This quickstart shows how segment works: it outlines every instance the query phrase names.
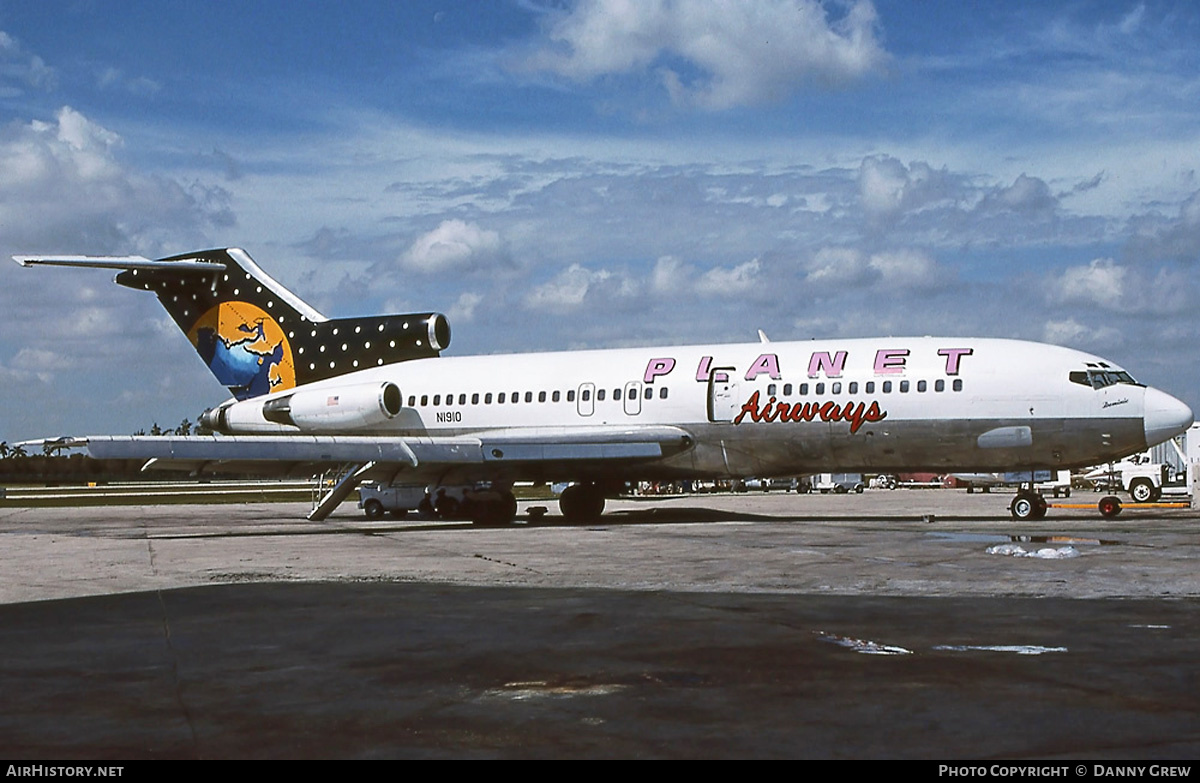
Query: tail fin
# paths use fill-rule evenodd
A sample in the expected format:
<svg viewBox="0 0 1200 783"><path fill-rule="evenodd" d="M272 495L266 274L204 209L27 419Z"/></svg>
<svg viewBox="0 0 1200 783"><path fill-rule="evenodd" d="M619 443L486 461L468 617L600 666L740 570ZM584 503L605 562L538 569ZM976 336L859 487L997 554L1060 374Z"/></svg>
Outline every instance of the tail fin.
<svg viewBox="0 0 1200 783"><path fill-rule="evenodd" d="M89 266L122 269L114 281L123 286L154 292L165 309L187 337L216 378L241 400L370 367L437 355L449 344L450 328L446 318L437 312L329 320L261 270L244 250L231 248L201 251L157 260L134 257L15 257L21 265Z"/></svg>

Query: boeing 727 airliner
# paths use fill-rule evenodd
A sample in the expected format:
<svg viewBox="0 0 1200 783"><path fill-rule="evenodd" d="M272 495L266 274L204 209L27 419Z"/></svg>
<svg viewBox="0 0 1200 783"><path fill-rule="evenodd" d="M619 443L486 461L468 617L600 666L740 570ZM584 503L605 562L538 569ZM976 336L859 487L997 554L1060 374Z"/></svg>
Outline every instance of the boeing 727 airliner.
<svg viewBox="0 0 1200 783"><path fill-rule="evenodd" d="M514 481L571 482L559 505L568 520L589 520L601 515L606 497L626 481L787 476L827 471L981 471L1073 468L1116 460L1184 432L1194 420L1190 407L1162 391L1137 383L1126 370L1102 358L1067 348L1016 340L922 337L730 344L455 357L441 357L451 335L445 316L429 313L328 320L265 273L242 250L231 247L154 260L138 257L14 257L19 264L118 268L117 284L154 292L232 398L202 414L201 425L212 434L182 437L110 436L77 439L96 458L136 458L197 474L228 471L305 475L342 465L344 476L317 505L310 518L323 519L364 480L467 488L467 513L476 523L504 524L515 516ZM1047 505L1036 493L1024 492L1011 505L1015 517L1042 516Z"/></svg>

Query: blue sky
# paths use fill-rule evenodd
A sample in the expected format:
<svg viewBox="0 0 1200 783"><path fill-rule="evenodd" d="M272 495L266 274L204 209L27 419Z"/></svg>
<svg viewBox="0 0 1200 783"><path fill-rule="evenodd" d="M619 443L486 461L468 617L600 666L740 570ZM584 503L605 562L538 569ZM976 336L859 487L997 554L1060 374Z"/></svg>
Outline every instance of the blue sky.
<svg viewBox="0 0 1200 783"><path fill-rule="evenodd" d="M915 334L1012 336L1069 345L1105 355L1199 408L1195 271L1200 255L1200 11L1194 3L733 2L253 2L0 2L0 253L172 254L205 247L242 246L276 277L330 316L438 309L455 328L451 354L754 339L758 327L775 339ZM106 273L24 269L0 262L0 441L63 433L125 432L194 417L225 395L151 297L117 288Z"/></svg>

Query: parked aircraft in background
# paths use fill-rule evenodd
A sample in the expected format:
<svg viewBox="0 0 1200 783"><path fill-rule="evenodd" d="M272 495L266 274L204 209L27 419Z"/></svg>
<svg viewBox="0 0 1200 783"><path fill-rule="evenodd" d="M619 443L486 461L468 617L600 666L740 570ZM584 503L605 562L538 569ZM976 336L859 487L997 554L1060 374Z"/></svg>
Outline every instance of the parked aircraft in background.
<svg viewBox="0 0 1200 783"><path fill-rule="evenodd" d="M1071 475L1069 470L1055 470L1032 471L973 473L956 472L946 475L943 486L965 487L969 493L977 489L987 492L994 488L1010 487L1031 484L1041 493L1052 493L1056 499L1060 494L1069 497L1071 493Z"/></svg>
<svg viewBox="0 0 1200 783"><path fill-rule="evenodd" d="M343 465L343 474L310 515L324 519L363 479L461 489L469 515L478 523L508 523L516 513L511 484L520 480L572 483L560 497L560 510L571 521L600 516L607 496L628 481L788 476L825 472L1057 470L1109 462L1184 432L1194 420L1189 407L1101 357L1062 347L1013 340L948 337L852 339L728 344L450 357L439 356L451 339L446 317L433 313L328 320L262 271L242 249L200 251L155 261L140 257L14 257L19 264L118 268L117 284L154 293L232 398L201 415L209 436L92 436L78 440L96 458L135 458L198 475L224 471L306 475ZM1011 507L1017 517L1040 517L1047 507L1039 494L1021 493Z"/></svg>

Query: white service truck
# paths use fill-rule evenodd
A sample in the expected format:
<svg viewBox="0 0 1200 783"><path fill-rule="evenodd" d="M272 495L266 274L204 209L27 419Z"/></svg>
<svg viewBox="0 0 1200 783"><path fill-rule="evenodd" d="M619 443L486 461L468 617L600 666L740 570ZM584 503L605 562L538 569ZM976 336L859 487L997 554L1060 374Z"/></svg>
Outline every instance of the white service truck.
<svg viewBox="0 0 1200 783"><path fill-rule="evenodd" d="M1120 490L1128 492L1132 500L1139 503L1156 502L1164 492L1178 487L1180 492L1189 491L1184 481L1178 480L1172 474L1171 465L1154 462L1148 453L1134 454L1118 462L1096 468L1084 475L1092 482L1097 491L1105 490L1110 492Z"/></svg>

